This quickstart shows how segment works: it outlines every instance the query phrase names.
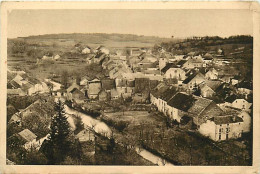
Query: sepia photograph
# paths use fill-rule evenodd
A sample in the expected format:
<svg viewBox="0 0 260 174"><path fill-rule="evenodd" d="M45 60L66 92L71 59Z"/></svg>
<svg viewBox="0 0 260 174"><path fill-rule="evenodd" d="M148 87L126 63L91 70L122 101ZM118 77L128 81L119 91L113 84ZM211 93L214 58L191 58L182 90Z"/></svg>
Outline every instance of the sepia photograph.
<svg viewBox="0 0 260 174"><path fill-rule="evenodd" d="M254 31L254 10L246 7L239 9L178 9L160 8L156 9L138 8L88 8L83 9L51 8L14 8L6 12L6 48L1 47L1 50L6 52L6 57L1 60L1 67L7 66L1 73L1 79L6 82L0 86L6 96L1 108L6 110L2 123L5 124L5 165L10 166L36 165L87 166L253 166L253 145L254 127L256 123L253 107L255 102L254 74L253 67L256 62L252 60L255 54Z"/></svg>

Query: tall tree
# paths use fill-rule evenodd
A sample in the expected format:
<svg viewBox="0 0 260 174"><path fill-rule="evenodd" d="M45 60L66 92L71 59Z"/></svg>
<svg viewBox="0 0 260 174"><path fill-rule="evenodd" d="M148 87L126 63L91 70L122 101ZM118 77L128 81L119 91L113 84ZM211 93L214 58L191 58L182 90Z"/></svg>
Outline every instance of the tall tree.
<svg viewBox="0 0 260 174"><path fill-rule="evenodd" d="M58 164L62 162L66 157L70 151L71 147L72 138L71 137L71 132L70 127L65 114L63 102L59 101L55 104L55 108L56 114L52 117L51 126L51 130L50 134L49 139L46 143L45 150L45 154L49 160L49 164Z"/></svg>

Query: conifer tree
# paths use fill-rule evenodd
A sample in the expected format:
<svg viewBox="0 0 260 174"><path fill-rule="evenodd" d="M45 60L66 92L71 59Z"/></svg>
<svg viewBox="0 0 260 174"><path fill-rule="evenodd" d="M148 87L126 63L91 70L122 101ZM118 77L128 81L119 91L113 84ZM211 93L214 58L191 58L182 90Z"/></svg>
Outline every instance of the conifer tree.
<svg viewBox="0 0 260 174"><path fill-rule="evenodd" d="M55 105L55 109L56 113L52 118L51 125L51 130L48 142L46 143L45 152L46 156L48 157L49 163L50 164L58 164L64 160L68 154L71 148L71 132L70 127L65 114L64 108L64 104L59 100Z"/></svg>

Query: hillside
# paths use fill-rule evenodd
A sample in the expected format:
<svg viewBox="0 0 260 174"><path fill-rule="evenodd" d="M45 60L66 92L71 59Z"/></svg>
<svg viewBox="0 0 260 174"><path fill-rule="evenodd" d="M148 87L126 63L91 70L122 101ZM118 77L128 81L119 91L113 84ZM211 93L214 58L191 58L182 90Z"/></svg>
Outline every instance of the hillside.
<svg viewBox="0 0 260 174"><path fill-rule="evenodd" d="M106 47L111 48L133 47L153 47L155 43L158 43L170 41L172 40L169 38L163 38L152 36L145 36L129 34L116 34L94 33L89 33L85 34L79 33L73 33L71 34L52 34L40 35L36 36L22 37L15 39L9 39L12 40L23 40L27 42L32 44L36 44L39 42L44 45L48 45L53 44L67 46L67 45L71 45L79 43L86 44L91 47L96 47L100 45L106 45Z"/></svg>

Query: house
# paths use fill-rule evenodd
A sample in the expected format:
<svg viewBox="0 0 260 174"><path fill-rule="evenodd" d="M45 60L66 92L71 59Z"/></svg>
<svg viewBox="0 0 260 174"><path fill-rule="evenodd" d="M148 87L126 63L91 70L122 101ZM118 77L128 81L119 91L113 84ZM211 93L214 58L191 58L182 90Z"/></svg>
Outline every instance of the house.
<svg viewBox="0 0 260 174"><path fill-rule="evenodd" d="M177 120L175 121L180 122L182 117L185 115L188 115L188 110L191 108L195 101L195 98L192 96L185 93L177 93L176 95L171 98L171 99L167 101L166 105L167 115L173 120Z"/></svg>
<svg viewBox="0 0 260 174"><path fill-rule="evenodd" d="M51 91L56 91L60 90L62 85L60 83L53 81L49 79L45 79L46 84Z"/></svg>
<svg viewBox="0 0 260 174"><path fill-rule="evenodd" d="M152 88L150 95L150 102L158 108L159 108L160 101L159 100L160 96L164 91L168 90L169 86L168 86L164 83L163 82L159 83L155 88Z"/></svg>
<svg viewBox="0 0 260 174"><path fill-rule="evenodd" d="M101 82L101 88L106 91L108 92L112 89L116 87L115 82L115 80L113 79L102 79Z"/></svg>
<svg viewBox="0 0 260 174"><path fill-rule="evenodd" d="M72 85L67 88L67 93L70 93L72 90L77 89L78 89L79 91L80 87L76 82L73 82Z"/></svg>
<svg viewBox="0 0 260 174"><path fill-rule="evenodd" d="M22 77L22 75L17 74L13 80L15 82L21 86L24 84L27 84L28 82L25 78L25 76Z"/></svg>
<svg viewBox="0 0 260 174"><path fill-rule="evenodd" d="M81 77L80 86L87 86L88 84L88 82L91 78L87 76L83 76L85 77Z"/></svg>
<svg viewBox="0 0 260 174"><path fill-rule="evenodd" d="M202 97L206 97L207 98L208 97L212 97L215 92L212 88L211 88L205 83L203 83L199 85L200 92Z"/></svg>
<svg viewBox="0 0 260 174"><path fill-rule="evenodd" d="M116 89L112 89L111 92L111 100L115 100L119 98L120 96L117 91Z"/></svg>
<svg viewBox="0 0 260 174"><path fill-rule="evenodd" d="M205 80L205 82L201 83L199 86L200 92L202 97L212 97L215 93L215 92L217 89L222 83L221 81L215 80Z"/></svg>
<svg viewBox="0 0 260 174"><path fill-rule="evenodd" d="M160 58L159 61L159 69L162 70L166 65L169 61L167 58Z"/></svg>
<svg viewBox="0 0 260 174"><path fill-rule="evenodd" d="M235 108L231 106L221 105L223 106L220 106L223 111L228 115L228 114L231 115L235 115L243 119L243 124L241 125L242 129L242 133L246 133L251 131L252 121L252 119L250 115L247 111L236 108Z"/></svg>
<svg viewBox="0 0 260 174"><path fill-rule="evenodd" d="M91 53L91 48L89 47L87 47L82 50L82 54L87 54Z"/></svg>
<svg viewBox="0 0 260 174"><path fill-rule="evenodd" d="M230 83L232 78L235 76L231 75L225 74L227 75L221 75L220 74L219 79L226 83Z"/></svg>
<svg viewBox="0 0 260 174"><path fill-rule="evenodd" d="M249 103L247 100L243 99L235 99L232 103L232 107L233 107L243 110L250 111L251 109L250 108L252 104L253 103Z"/></svg>
<svg viewBox="0 0 260 174"><path fill-rule="evenodd" d="M218 73L214 68L210 68L205 74L205 78L208 79L215 80L213 79L218 79Z"/></svg>
<svg viewBox="0 0 260 174"><path fill-rule="evenodd" d="M134 103L143 103L147 102L147 101L149 97L149 93L145 92L141 93L135 93L132 98Z"/></svg>
<svg viewBox="0 0 260 174"><path fill-rule="evenodd" d="M60 59L60 54L59 56L58 54L54 56L54 60L56 60Z"/></svg>
<svg viewBox="0 0 260 174"><path fill-rule="evenodd" d="M83 103L86 98L83 92L82 93L79 89L75 88L74 89L70 91L67 95L67 97L69 100L73 100L77 103Z"/></svg>
<svg viewBox="0 0 260 174"><path fill-rule="evenodd" d="M89 98L92 99L94 99L98 97L98 95L101 90L101 81L99 79L95 78L95 79L88 81L88 89L87 93Z"/></svg>
<svg viewBox="0 0 260 174"><path fill-rule="evenodd" d="M174 66L169 67L169 68L167 67L169 64L164 68L162 69L162 73L164 73L164 78L169 79L177 79L181 81L182 81L186 78L185 73L186 72L182 69L178 67Z"/></svg>
<svg viewBox="0 0 260 174"><path fill-rule="evenodd" d="M184 87L188 90L191 90L197 87L199 87L197 86L203 82L205 82L205 79L204 75L199 72L196 72L194 73L188 77L182 82Z"/></svg>
<svg viewBox="0 0 260 174"><path fill-rule="evenodd" d="M52 91L51 95L52 93L52 96L59 98L66 97L67 96L67 92L66 89L60 89L58 90Z"/></svg>
<svg viewBox="0 0 260 174"><path fill-rule="evenodd" d="M21 89L23 90L26 95L33 95L35 92L35 87L30 83L25 83L27 84L23 84Z"/></svg>
<svg viewBox="0 0 260 174"><path fill-rule="evenodd" d="M161 91L164 90L163 93L162 91L158 97L158 101L159 105L157 106L159 111L163 112L166 115L168 115L168 111L167 102L177 94L177 88L176 88L172 86L171 86L166 90L165 91L162 87Z"/></svg>
<svg viewBox="0 0 260 174"><path fill-rule="evenodd" d="M210 118L214 117L215 116L223 114L223 111L218 107L214 101L204 98L186 94L186 93L182 92L178 93L167 102L167 113L170 118L179 122L184 115L189 116L193 118L193 122L198 126L200 125Z"/></svg>
<svg viewBox="0 0 260 174"><path fill-rule="evenodd" d="M21 88L21 84L20 86L16 81L12 80L7 83L7 88L10 89L16 89Z"/></svg>
<svg viewBox="0 0 260 174"><path fill-rule="evenodd" d="M108 94L105 90L101 90L101 91L98 95L99 102L100 101L107 101L108 99Z"/></svg>
<svg viewBox="0 0 260 174"><path fill-rule="evenodd" d="M247 98L247 95L252 94L253 86L252 82L250 81L244 81L246 80L242 81L236 85L237 89L238 89L238 93L241 94L246 95Z"/></svg>
<svg viewBox="0 0 260 174"><path fill-rule="evenodd" d="M20 88L16 89L7 89L7 95L18 96L24 96L27 94Z"/></svg>
<svg viewBox="0 0 260 174"><path fill-rule="evenodd" d="M203 63L204 63L202 58L201 56L198 56L191 58L187 60L183 65L182 63L182 68L187 69L191 69L196 68L203 67Z"/></svg>
<svg viewBox="0 0 260 174"><path fill-rule="evenodd" d="M237 116L233 115L227 115L223 116L217 116L213 117L205 122L206 123L201 124L199 128L199 132L203 135L206 136L215 141L219 141L231 139L235 139L241 137L241 136L243 132L243 119Z"/></svg>
<svg viewBox="0 0 260 174"><path fill-rule="evenodd" d="M93 59L95 64L96 63L102 64L102 62L106 57L107 55L104 53L99 53L101 54L97 54Z"/></svg>
<svg viewBox="0 0 260 174"><path fill-rule="evenodd" d="M18 133L17 135L23 145L23 146L25 149L29 149L31 147L29 147L31 143L29 142L36 141L37 136L32 132L28 129L24 129L24 130Z"/></svg>
<svg viewBox="0 0 260 174"><path fill-rule="evenodd" d="M110 53L109 49L108 49L103 46L100 46L96 49L98 53L99 52L103 53L107 55Z"/></svg>

